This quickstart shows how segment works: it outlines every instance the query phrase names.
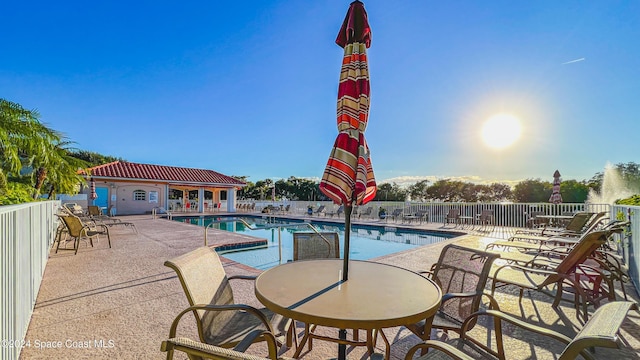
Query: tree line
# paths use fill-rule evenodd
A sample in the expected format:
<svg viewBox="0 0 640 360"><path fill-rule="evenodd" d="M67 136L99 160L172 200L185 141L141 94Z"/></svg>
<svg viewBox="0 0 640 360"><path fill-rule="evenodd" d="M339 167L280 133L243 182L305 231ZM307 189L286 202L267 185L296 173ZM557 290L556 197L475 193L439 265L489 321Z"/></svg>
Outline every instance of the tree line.
<svg viewBox="0 0 640 360"><path fill-rule="evenodd" d="M382 183L378 185L375 201L458 202L547 202L551 195L553 186L552 182L539 179L525 179L512 187L504 183L478 184L448 179L442 179L434 182L423 180L415 183L407 187L403 187L395 183ZM307 201L326 201L331 200L320 192L318 182L308 179L291 176L287 179L266 179L253 182L247 180L248 176L233 176L248 185L238 192L238 198L242 200L271 200L275 196L276 200L285 199ZM560 192L565 203L582 203L586 201L591 190L597 192L601 189L604 173L599 171L591 179L579 181L572 179L561 181ZM640 165L632 162L614 165L622 178L633 188L640 189Z"/></svg>

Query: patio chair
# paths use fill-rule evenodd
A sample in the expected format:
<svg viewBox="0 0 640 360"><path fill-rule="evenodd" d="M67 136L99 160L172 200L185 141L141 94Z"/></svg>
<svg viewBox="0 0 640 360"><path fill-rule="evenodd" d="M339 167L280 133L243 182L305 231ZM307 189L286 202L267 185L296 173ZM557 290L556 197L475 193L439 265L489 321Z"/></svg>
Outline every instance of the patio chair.
<svg viewBox="0 0 640 360"><path fill-rule="evenodd" d="M310 233L308 232L295 232L293 235L293 261L317 259L340 258L339 234L335 232ZM294 357L298 356L308 338L309 350L312 351L312 340L314 336L315 325L305 323L305 334L301 342L297 347L296 353ZM298 339L296 334L295 339Z"/></svg>
<svg viewBox="0 0 640 360"><path fill-rule="evenodd" d="M537 228L543 227L548 224L549 220L538 216L545 215L544 211L533 211L528 214L528 216L526 222L526 227L534 229Z"/></svg>
<svg viewBox="0 0 640 360"><path fill-rule="evenodd" d="M415 220L417 221L418 220L422 221L422 218L427 215L426 214L427 212L423 210L419 210L415 212L405 212L405 213L402 217L403 222L405 222L405 221L410 223Z"/></svg>
<svg viewBox="0 0 640 360"><path fill-rule="evenodd" d="M293 261L315 259L338 258L340 257L339 236L337 232L323 232L319 234L314 232L293 232Z"/></svg>
<svg viewBox="0 0 640 360"><path fill-rule="evenodd" d="M456 226L459 224L460 220L459 220L461 213L460 209L455 208L451 208L448 212L446 216L445 215L444 224L445 226L450 223L452 223L456 224Z"/></svg>
<svg viewBox="0 0 640 360"><path fill-rule="evenodd" d="M290 326L291 321L266 309L258 309L251 306L235 303L233 291L228 281L233 279L255 280L255 276L227 276L216 251L208 247L201 247L170 260L165 261L164 265L174 270L181 284L190 306L179 314L171 329L170 338L175 336L174 326L185 313L192 312L195 318L200 342L225 348L229 348L240 345L248 347L251 343L261 341L268 341L271 334L275 335L278 345L282 344L281 336L286 333L288 345L291 339ZM246 336L253 333L251 337Z"/></svg>
<svg viewBox="0 0 640 360"><path fill-rule="evenodd" d="M476 224L480 226L480 229L484 229L486 226L490 225L494 225L494 210L490 209L483 209L480 213L476 215Z"/></svg>
<svg viewBox="0 0 640 360"><path fill-rule="evenodd" d="M478 310L483 296L489 298L490 308L498 309L498 305L492 297L483 293L494 259L499 258L498 254L486 252L453 244L444 247L437 263L433 265L432 270L426 273L441 287L443 294L442 303L431 323L425 320L416 324L408 325L407 328L423 340L429 340L432 327L446 331L451 330L459 333L464 320Z"/></svg>
<svg viewBox="0 0 640 360"><path fill-rule="evenodd" d="M498 359L513 358L505 354L502 335L502 322L506 322L516 327L515 332L520 329L525 330L524 334L531 332L556 340L567 345L562 352L558 355L557 360L569 360L577 358L579 354L585 359L594 360L588 349L595 347L621 348L618 333L630 309L637 309L637 305L630 302L613 302L604 305L596 311L592 317L576 335L573 339L553 330L541 327L499 311L491 310L477 312L467 319L463 325L460 338L453 339L446 342L431 340L418 344L409 349L404 360L412 360L417 350L425 351L430 349L432 350L416 359L421 360L449 359L472 360L481 358L488 359ZM496 350L492 349L485 345L472 342L466 333L469 328L481 316L494 317Z"/></svg>
<svg viewBox="0 0 640 360"><path fill-rule="evenodd" d="M307 232L293 232L293 261L334 258L339 259L340 255L339 234L336 232L323 232L319 233ZM315 337L321 339L327 336L318 336L314 333L316 326L312 324L305 323L305 334L297 348L293 358L297 358L301 352L306 341L310 352L312 349L312 341ZM353 337L356 342L358 339L358 331L353 328Z"/></svg>
<svg viewBox="0 0 640 360"><path fill-rule="evenodd" d="M585 235L567 254L559 263L551 263L546 268L532 267L510 264L500 266L489 275L493 279L490 294L494 295L497 286L514 285L520 287L519 302L522 298L524 289L539 291L550 296L554 296L544 290L551 285L556 285L556 292L552 306L556 308L562 299L565 284L569 285L574 294L574 306L576 310L576 318L580 313L580 305L582 305L585 321L588 317L587 308L590 298L575 278L576 268L586 260L597 249L606 242L610 231L594 231Z"/></svg>
<svg viewBox="0 0 640 360"><path fill-rule="evenodd" d="M69 249L63 248L63 250L74 250L74 254L77 254L79 247L80 240L84 238L88 239L93 248L93 238L97 237L100 235L106 235L108 240L109 248L111 248L110 236L108 227L102 224L85 224L79 217L69 214L61 215L59 217L64 223L66 227L68 235L73 239L74 243L73 249ZM58 242L55 253L57 253L60 248L60 243L62 242L61 233L57 240Z"/></svg>
<svg viewBox="0 0 640 360"><path fill-rule="evenodd" d="M422 222L427 220L428 216L428 210L418 210L415 215L415 220L421 223Z"/></svg>

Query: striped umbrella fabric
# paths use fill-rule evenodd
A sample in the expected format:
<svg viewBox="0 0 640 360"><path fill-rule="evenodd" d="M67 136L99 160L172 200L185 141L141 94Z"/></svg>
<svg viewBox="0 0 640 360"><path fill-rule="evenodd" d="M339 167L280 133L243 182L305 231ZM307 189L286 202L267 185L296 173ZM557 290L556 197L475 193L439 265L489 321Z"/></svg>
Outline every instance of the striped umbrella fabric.
<svg viewBox="0 0 640 360"><path fill-rule="evenodd" d="M549 202L554 204L558 204L563 202L562 197L560 193L561 176L558 170L556 170L553 175L554 178L553 187L552 193L550 197Z"/></svg>
<svg viewBox="0 0 640 360"><path fill-rule="evenodd" d="M90 190L90 192L89 196L91 200L94 200L98 198L96 191L96 187L95 182L93 179L91 179L89 184Z"/></svg>
<svg viewBox="0 0 640 360"><path fill-rule="evenodd" d="M368 122L370 86L366 49L370 47L371 41L371 31L363 2L353 1L350 6L337 38L336 43L344 49L338 92L337 111L337 126L339 132L332 149L320 183L320 190L337 204L356 205L362 205L372 200L376 193L376 184L368 146L364 134Z"/></svg>

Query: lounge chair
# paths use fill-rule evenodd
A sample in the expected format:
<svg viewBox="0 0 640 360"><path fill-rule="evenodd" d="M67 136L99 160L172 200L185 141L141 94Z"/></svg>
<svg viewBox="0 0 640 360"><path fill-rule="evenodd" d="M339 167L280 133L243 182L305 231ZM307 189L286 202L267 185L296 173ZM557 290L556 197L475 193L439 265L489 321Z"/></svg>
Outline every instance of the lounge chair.
<svg viewBox="0 0 640 360"><path fill-rule="evenodd" d="M371 217L373 211L373 207L369 206L363 211L358 213L358 218L362 218L364 215L364 218L368 218Z"/></svg>
<svg viewBox="0 0 640 360"><path fill-rule="evenodd" d="M328 215L332 217L335 215L338 217L341 216L344 212L344 205L340 205L336 211L334 212L327 213L326 215Z"/></svg>
<svg viewBox="0 0 640 360"><path fill-rule="evenodd" d="M571 220L567 224L564 228L551 228L545 227L540 230L520 230L515 233L513 237L526 239L529 236L574 236L582 234L584 232L594 224L602 219L606 214L606 212L601 212L594 217L594 213L588 212L575 213Z"/></svg>
<svg viewBox="0 0 640 360"><path fill-rule="evenodd" d="M502 336L502 322L507 322L518 328L531 332L544 335L567 345L557 359L561 360L569 360L577 358L580 354L584 359L594 360L592 356L587 349L597 347L620 348L620 340L618 336L618 332L630 309L637 309L637 305L630 302L614 302L604 305L596 311L592 317L576 335L573 339L549 329L534 325L505 313L494 310L480 311L468 318L463 325L460 337L446 342L431 340L418 344L409 349L404 360L411 360L419 349L423 353L427 350L431 350L416 360L424 360L447 359L474 360L480 358L488 359L495 358L504 360L506 358L513 359L505 354ZM480 345L475 341L471 341L466 332L477 320L481 316L489 316L494 318L495 328L495 337L496 349L491 349L484 345Z"/></svg>
<svg viewBox="0 0 640 360"><path fill-rule="evenodd" d="M592 218L594 221L589 221L589 227L585 229L582 233L575 234L571 233L567 233L550 236L522 235L515 235L507 240L497 240L487 245L487 250L493 249L497 247L512 248L516 248L523 251L540 251L551 250L558 246L567 246L574 245L579 242L582 236L599 228L602 230L607 230L618 223L617 219L606 224L608 225L600 226L604 217L604 212Z"/></svg>
<svg viewBox="0 0 640 360"><path fill-rule="evenodd" d="M190 306L179 314L171 328L170 338L175 337L175 326L184 313L192 312L195 318L200 342L225 348L230 348L242 343L246 346L254 342L267 341L273 334L278 338L278 344L282 343L279 337L289 330L290 321L265 309L259 309L246 305L235 303L232 289L228 280L240 279L255 280L253 276L227 276L218 256L214 249L206 247L200 247L190 252L165 262L165 266L172 268L177 274ZM287 343L291 341L291 336L287 336Z"/></svg>
<svg viewBox="0 0 640 360"><path fill-rule="evenodd" d="M130 228L137 234L137 229L134 223L130 222L124 222L120 219L101 214L103 213L98 206L89 206L88 209L89 218L94 221L101 224L109 227L118 226L122 226Z"/></svg>
<svg viewBox="0 0 640 360"><path fill-rule="evenodd" d="M74 240L74 245L73 249L69 249L63 248L63 250L74 250L74 254L77 254L79 247L80 240L83 238L87 238L93 248L93 238L94 238L100 235L106 235L108 240L109 248L111 248L110 236L108 227L102 224L86 224L77 216L69 214L61 215L59 217L64 223L66 227L68 235ZM56 248L56 254L60 249L60 243L62 242L61 233L57 240L58 240L58 244Z"/></svg>
<svg viewBox="0 0 640 360"><path fill-rule="evenodd" d="M445 226L450 223L452 223L456 224L456 227L460 222L460 217L461 213L460 209L452 208L451 207L448 212L446 216L445 215L444 224Z"/></svg>
<svg viewBox="0 0 640 360"><path fill-rule="evenodd" d="M313 214L317 216L324 215L325 215L325 207L324 205L320 205Z"/></svg>
<svg viewBox="0 0 640 360"><path fill-rule="evenodd" d="M87 212L79 205L75 203L65 203L64 205L63 203L63 208L73 215L80 217L84 217L88 216Z"/></svg>
<svg viewBox="0 0 640 360"><path fill-rule="evenodd" d="M483 296L489 298L491 308L497 309L498 305L491 296L483 293L493 261L500 255L451 244L444 247L437 262L428 273L433 280L440 286L443 292L442 303L431 324L427 320L406 327L423 340L429 340L432 327L447 331L452 330L459 333L464 320L478 310Z"/></svg>
<svg viewBox="0 0 640 360"><path fill-rule="evenodd" d="M606 242L610 231L594 231L585 235L583 239L571 249L559 263L553 263L544 269L511 264L504 265L492 270L490 277L492 278L491 295L494 295L497 286L513 285L520 287L520 294L519 298L521 302L524 289L534 290L549 294L544 290L547 286L556 285L556 292L552 307L557 307L562 299L564 284L569 285L574 293L574 305L576 309L576 316L579 318L581 304L585 321L588 317L587 308L589 301L589 296L575 279L576 268L586 260L597 249Z"/></svg>
<svg viewBox="0 0 640 360"><path fill-rule="evenodd" d="M402 215L404 211L405 210L401 208L397 208L392 211L391 215L390 215L385 218L387 218L391 217L392 218L394 222L399 218L403 216Z"/></svg>

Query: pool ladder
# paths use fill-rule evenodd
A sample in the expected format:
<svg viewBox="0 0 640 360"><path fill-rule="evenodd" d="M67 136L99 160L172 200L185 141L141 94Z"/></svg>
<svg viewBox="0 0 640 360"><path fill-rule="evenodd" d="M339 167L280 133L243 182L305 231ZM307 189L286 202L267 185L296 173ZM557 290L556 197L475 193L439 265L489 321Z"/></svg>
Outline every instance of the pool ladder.
<svg viewBox="0 0 640 360"><path fill-rule="evenodd" d="M325 241L330 248L331 242L320 232L312 224L307 222L299 223L277 224L269 225L262 227L254 227L243 219L235 218L231 220L219 220L213 221L205 227L204 240L204 246L208 246L208 231L210 227L215 224L222 223L226 223L232 221L238 221L244 224L247 229L252 230L257 230L277 228L278 230L278 237L279 263L282 263L282 247L281 232L281 228L285 226L288 227L308 227Z"/></svg>

